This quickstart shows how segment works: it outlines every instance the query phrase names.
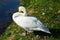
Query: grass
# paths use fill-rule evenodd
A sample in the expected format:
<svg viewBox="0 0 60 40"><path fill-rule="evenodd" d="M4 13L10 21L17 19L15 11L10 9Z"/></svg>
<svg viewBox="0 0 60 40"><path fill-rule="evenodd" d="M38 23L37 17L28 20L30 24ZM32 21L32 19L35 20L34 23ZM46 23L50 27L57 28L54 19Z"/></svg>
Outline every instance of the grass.
<svg viewBox="0 0 60 40"><path fill-rule="evenodd" d="M60 10L60 0L42 0L44 1L40 0L19 0L21 1L20 5L22 5L26 7L28 11L29 14L36 17L44 23L44 26L45 24L48 28L53 29L60 29L60 21L59 23L60 19L59 20L60 16L60 13L57 12ZM20 35L23 31L24 33L24 29L23 29L19 27L18 28L18 24L17 26L13 21L7 28L3 34L1 35L0 36L0 40L31 40L35 35L32 33L28 35L25 37ZM49 40L60 40L60 36L58 37L51 37L47 39ZM42 15L42 13L45 13L45 15Z"/></svg>

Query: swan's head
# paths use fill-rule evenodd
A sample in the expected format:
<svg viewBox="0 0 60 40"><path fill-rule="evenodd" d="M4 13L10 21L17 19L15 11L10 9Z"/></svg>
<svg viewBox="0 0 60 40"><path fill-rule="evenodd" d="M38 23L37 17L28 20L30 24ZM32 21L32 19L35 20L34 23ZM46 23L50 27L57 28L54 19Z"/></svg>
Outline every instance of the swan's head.
<svg viewBox="0 0 60 40"><path fill-rule="evenodd" d="M18 7L18 10L21 15L26 16L27 14L26 8L22 6Z"/></svg>

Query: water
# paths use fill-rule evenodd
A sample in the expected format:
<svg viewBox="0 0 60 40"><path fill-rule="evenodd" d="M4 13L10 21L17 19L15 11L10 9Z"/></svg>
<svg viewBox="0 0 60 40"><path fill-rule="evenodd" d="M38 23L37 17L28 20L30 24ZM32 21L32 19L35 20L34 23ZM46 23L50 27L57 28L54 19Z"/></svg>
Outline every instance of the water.
<svg viewBox="0 0 60 40"><path fill-rule="evenodd" d="M20 3L20 1L18 0L0 0L0 33L3 32L3 31L7 26L9 23L9 21L10 23L12 19L12 15L15 11L16 13L16 10L18 7Z"/></svg>

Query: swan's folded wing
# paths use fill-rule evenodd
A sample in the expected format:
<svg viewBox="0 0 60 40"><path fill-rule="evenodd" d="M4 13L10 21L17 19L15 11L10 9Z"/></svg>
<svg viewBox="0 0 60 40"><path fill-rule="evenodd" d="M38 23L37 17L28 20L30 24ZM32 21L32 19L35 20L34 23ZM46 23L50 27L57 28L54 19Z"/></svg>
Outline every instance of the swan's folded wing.
<svg viewBox="0 0 60 40"><path fill-rule="evenodd" d="M43 23L38 20L37 23L38 28L37 29L47 33L50 33L49 29L47 27L42 24Z"/></svg>

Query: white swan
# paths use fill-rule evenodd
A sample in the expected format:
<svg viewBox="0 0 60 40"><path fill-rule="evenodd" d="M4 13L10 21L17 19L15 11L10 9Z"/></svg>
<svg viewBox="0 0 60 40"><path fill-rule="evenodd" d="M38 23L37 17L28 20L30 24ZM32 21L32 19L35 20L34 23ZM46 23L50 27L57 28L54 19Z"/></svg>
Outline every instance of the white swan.
<svg viewBox="0 0 60 40"><path fill-rule="evenodd" d="M27 17L28 12L27 14L25 7L21 6L17 9L19 9L18 12L14 13L12 17L13 21L22 28L26 30L27 32L31 31L35 31L35 30L40 31L47 32L45 33L50 33L49 29L42 24L43 23L39 21L36 17L28 16Z"/></svg>

